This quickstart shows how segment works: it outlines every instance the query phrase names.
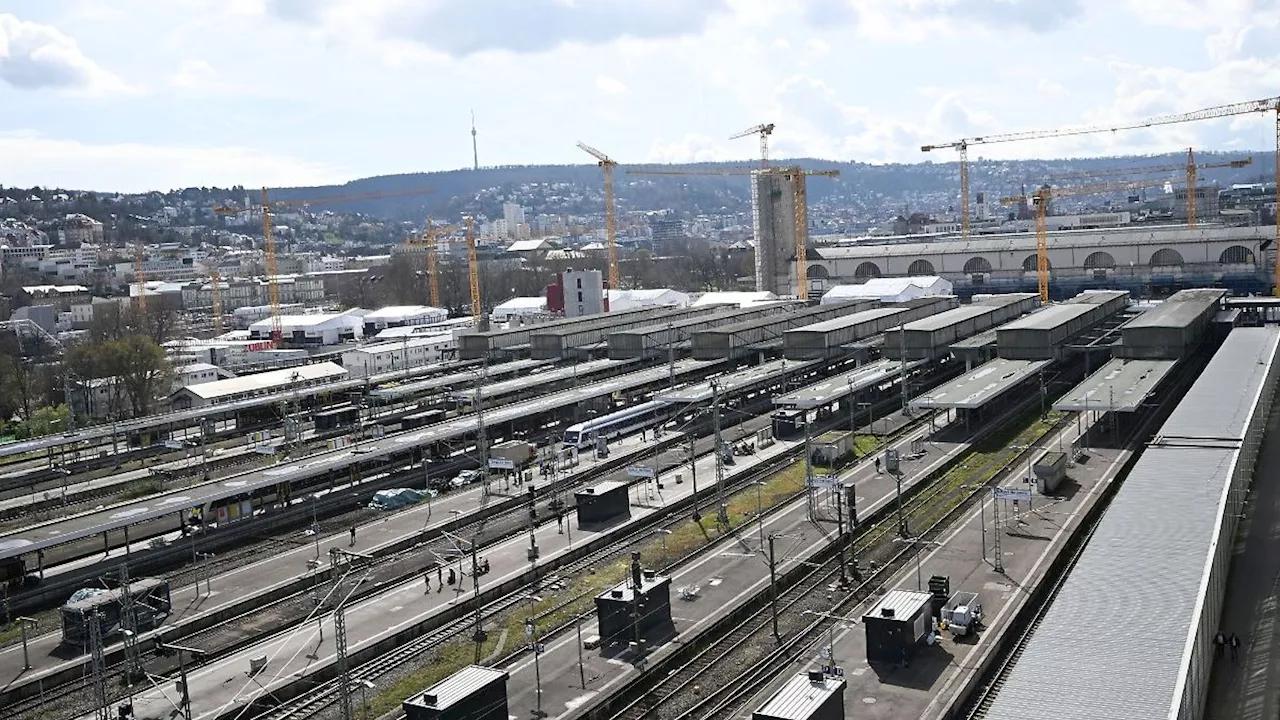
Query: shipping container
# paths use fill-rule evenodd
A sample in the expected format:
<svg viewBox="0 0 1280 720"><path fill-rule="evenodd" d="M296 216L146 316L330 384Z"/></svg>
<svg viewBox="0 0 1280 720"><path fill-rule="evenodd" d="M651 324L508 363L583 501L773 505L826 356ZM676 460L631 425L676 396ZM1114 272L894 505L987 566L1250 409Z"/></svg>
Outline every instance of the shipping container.
<svg viewBox="0 0 1280 720"><path fill-rule="evenodd" d="M446 418L446 411L443 409L431 409L408 415L402 418L401 423L402 432L441 422Z"/></svg>
<svg viewBox="0 0 1280 720"><path fill-rule="evenodd" d="M845 681L837 677L828 677L821 669L794 676L752 714L752 720L844 720L845 714L844 703Z"/></svg>
<svg viewBox="0 0 1280 720"><path fill-rule="evenodd" d="M891 664L908 665L932 628L932 610L933 597L930 593L904 590L893 590L885 594L861 619L865 628L867 662L873 664Z"/></svg>
<svg viewBox="0 0 1280 720"><path fill-rule="evenodd" d="M575 493L576 512L579 528L584 529L596 528L630 518L630 502L628 493L629 487L628 483L619 481L606 481L584 489Z"/></svg>
<svg viewBox="0 0 1280 720"><path fill-rule="evenodd" d="M114 588L80 600L64 604L60 609L62 628L62 643L78 647L88 647L90 635L89 622L90 615L97 614L101 636L105 641L122 630L122 602L125 594L123 588ZM171 609L170 590L168 582L162 579L145 578L132 581L129 588L138 629L149 629L158 626L168 615Z"/></svg>
<svg viewBox="0 0 1280 720"><path fill-rule="evenodd" d="M507 685L509 674L501 670L475 665L471 665L460 670L423 691L403 701L402 707L406 720L510 720Z"/></svg>
<svg viewBox="0 0 1280 720"><path fill-rule="evenodd" d="M335 431L353 427L357 424L359 417L359 408L350 404L346 404L314 413L315 432L322 433Z"/></svg>
<svg viewBox="0 0 1280 720"><path fill-rule="evenodd" d="M673 628L670 600L670 577L656 575L653 571L645 570L640 580L638 598L632 578L595 597L598 621L598 632L603 647L615 643L629 643L637 638L652 641Z"/></svg>

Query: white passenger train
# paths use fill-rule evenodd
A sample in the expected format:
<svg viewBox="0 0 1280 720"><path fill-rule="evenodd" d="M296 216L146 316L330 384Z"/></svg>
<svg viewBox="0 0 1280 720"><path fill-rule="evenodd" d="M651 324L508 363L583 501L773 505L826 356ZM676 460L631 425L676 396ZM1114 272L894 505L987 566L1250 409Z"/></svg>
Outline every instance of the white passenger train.
<svg viewBox="0 0 1280 720"><path fill-rule="evenodd" d="M598 438L612 438L664 423L677 413L677 406L671 403L656 400L647 402L568 427L563 434L563 446L583 449L595 446Z"/></svg>

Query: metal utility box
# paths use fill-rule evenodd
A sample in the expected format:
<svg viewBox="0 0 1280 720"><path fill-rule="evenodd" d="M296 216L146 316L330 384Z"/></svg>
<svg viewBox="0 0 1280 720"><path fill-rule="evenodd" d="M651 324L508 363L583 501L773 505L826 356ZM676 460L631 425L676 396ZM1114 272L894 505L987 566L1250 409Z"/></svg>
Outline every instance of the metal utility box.
<svg viewBox="0 0 1280 720"><path fill-rule="evenodd" d="M535 459L537 454L537 449L534 444L523 441L514 440L493 445L490 449L489 454L490 458L499 458L511 461L518 468L523 468Z"/></svg>
<svg viewBox="0 0 1280 720"><path fill-rule="evenodd" d="M819 669L793 677L752 714L752 720L844 720L844 692L847 684L843 679L825 676Z"/></svg>
<svg viewBox="0 0 1280 720"><path fill-rule="evenodd" d="M855 434L847 431L830 431L819 436L812 441L813 460L829 467L845 460L855 453Z"/></svg>
<svg viewBox="0 0 1280 720"><path fill-rule="evenodd" d="M772 418L773 435L778 438L785 439L792 438L803 435L808 421L808 410L788 408L779 410L774 412Z"/></svg>
<svg viewBox="0 0 1280 720"><path fill-rule="evenodd" d="M653 571L642 571L639 584L638 609L634 572L632 578L596 597L599 632L604 646L614 643L628 643L635 640L637 635L643 640L652 638L673 626L670 602L670 578L656 575Z"/></svg>
<svg viewBox="0 0 1280 720"><path fill-rule="evenodd" d="M584 489L575 493L577 519L579 528L589 528L630 518L629 486L626 482L616 481L607 481Z"/></svg>
<svg viewBox="0 0 1280 720"><path fill-rule="evenodd" d="M423 691L403 701L401 705L407 720L509 720L507 689L508 672L476 665L471 665L460 670Z"/></svg>
<svg viewBox="0 0 1280 720"><path fill-rule="evenodd" d="M1065 476L1068 458L1066 453L1058 451L1052 451L1044 454L1033 466L1033 471L1036 477L1038 492L1044 496L1055 492L1059 484Z"/></svg>
<svg viewBox="0 0 1280 720"><path fill-rule="evenodd" d="M931 619L932 595L927 592L896 590L887 593L863 616L862 621L865 627L868 663L908 664L930 631Z"/></svg>

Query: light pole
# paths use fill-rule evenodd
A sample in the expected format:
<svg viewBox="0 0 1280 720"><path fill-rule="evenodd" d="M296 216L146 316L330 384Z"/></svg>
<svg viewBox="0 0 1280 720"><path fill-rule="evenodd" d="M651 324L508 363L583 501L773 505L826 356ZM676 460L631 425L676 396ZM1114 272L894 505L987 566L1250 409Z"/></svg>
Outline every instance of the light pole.
<svg viewBox="0 0 1280 720"><path fill-rule="evenodd" d="M542 601L541 597L533 595L526 595L523 599L529 602L529 616L525 623L525 632L534 653L534 658L536 693L536 706L534 716L541 719L545 714L542 709L542 691L540 669L541 644L539 643L538 630L535 618L535 604Z"/></svg>
<svg viewBox="0 0 1280 720"><path fill-rule="evenodd" d="M23 651L23 672L29 671L31 667L29 660L28 647L28 629L37 630L39 625L38 620L28 617L23 616L17 618L21 628L21 639Z"/></svg>
<svg viewBox="0 0 1280 720"><path fill-rule="evenodd" d="M873 403L869 402L857 402L858 407L865 407L867 412L868 430L878 444L878 437L876 434L874 426L874 421L872 415L872 409Z"/></svg>
<svg viewBox="0 0 1280 720"><path fill-rule="evenodd" d="M312 530L314 538L315 552L315 558L318 563L320 557L320 544L318 520L317 508L319 493L312 493L311 497L312 503Z"/></svg>

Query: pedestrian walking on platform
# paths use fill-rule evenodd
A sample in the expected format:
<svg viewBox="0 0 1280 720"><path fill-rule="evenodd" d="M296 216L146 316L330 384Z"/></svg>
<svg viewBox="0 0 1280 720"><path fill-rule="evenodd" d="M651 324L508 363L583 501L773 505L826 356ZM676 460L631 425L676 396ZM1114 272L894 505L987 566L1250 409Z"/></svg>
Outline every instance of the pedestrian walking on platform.
<svg viewBox="0 0 1280 720"><path fill-rule="evenodd" d="M424 583L425 587L424 594L430 594L430 580L429 571L424 573Z"/></svg>
<svg viewBox="0 0 1280 720"><path fill-rule="evenodd" d="M349 533L350 533L350 546L354 546L356 539L356 533L357 529L355 525L351 525Z"/></svg>
<svg viewBox="0 0 1280 720"><path fill-rule="evenodd" d="M1234 663L1238 658L1238 653L1241 642L1239 636L1233 632L1229 637L1228 642L1231 653L1231 659Z"/></svg>
<svg viewBox="0 0 1280 720"><path fill-rule="evenodd" d="M556 517L558 529L558 534L564 534L563 519L563 513L557 509L556 513Z"/></svg>
<svg viewBox="0 0 1280 720"><path fill-rule="evenodd" d="M1214 638L1215 652L1215 656L1220 657L1222 656L1226 645L1226 637L1222 632L1218 632Z"/></svg>
<svg viewBox="0 0 1280 720"><path fill-rule="evenodd" d="M444 587L443 570L443 566L438 566L437 571L437 575L438 585L439 589L438 592L443 592Z"/></svg>

